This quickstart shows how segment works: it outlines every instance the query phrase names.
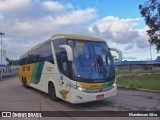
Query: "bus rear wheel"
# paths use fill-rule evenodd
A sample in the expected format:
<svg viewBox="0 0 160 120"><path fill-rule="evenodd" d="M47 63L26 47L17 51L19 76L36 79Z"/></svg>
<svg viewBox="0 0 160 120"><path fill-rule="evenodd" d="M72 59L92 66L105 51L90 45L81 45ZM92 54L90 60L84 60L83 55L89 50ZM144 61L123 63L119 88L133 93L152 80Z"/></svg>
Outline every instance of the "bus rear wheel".
<svg viewBox="0 0 160 120"><path fill-rule="evenodd" d="M23 86L26 88L30 87L29 86L28 87L27 82L25 78L23 80Z"/></svg>
<svg viewBox="0 0 160 120"><path fill-rule="evenodd" d="M50 82L49 86L48 91L49 89L49 94L50 96L53 101L57 101L60 100L56 97L56 93L55 88L52 82L51 84Z"/></svg>

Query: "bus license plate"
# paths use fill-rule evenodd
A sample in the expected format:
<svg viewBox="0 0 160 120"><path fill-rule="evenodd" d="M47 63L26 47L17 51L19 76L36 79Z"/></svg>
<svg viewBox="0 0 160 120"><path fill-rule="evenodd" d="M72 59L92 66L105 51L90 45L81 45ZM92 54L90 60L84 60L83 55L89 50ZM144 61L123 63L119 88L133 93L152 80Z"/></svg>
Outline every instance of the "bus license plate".
<svg viewBox="0 0 160 120"><path fill-rule="evenodd" d="M97 95L96 98L99 99L104 98L104 94L99 94L101 95Z"/></svg>

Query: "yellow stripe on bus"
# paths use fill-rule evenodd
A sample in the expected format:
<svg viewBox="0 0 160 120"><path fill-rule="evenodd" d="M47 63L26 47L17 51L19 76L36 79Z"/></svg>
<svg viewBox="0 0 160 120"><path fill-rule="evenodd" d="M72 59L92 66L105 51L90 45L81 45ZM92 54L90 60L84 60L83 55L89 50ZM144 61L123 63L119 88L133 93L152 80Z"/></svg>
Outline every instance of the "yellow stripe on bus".
<svg viewBox="0 0 160 120"><path fill-rule="evenodd" d="M27 85L30 85L31 81L32 74L34 66L34 64L29 64L25 65L21 65L20 68L20 76L21 74L20 79L22 83L22 76L25 77L26 77L27 83Z"/></svg>
<svg viewBox="0 0 160 120"><path fill-rule="evenodd" d="M102 84L103 83L89 83L79 82L79 83L83 88L90 89L96 89L101 88Z"/></svg>

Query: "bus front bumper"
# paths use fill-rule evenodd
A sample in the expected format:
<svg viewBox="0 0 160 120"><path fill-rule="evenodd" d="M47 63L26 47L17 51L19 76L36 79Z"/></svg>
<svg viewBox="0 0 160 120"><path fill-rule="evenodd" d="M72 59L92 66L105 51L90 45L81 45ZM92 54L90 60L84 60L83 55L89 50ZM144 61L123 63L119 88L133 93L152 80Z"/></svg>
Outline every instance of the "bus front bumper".
<svg viewBox="0 0 160 120"><path fill-rule="evenodd" d="M78 103L82 103L94 101L100 100L113 96L115 96L117 91L117 85L115 84L112 89L109 90L104 92L94 93L87 93L80 91L77 90L72 88L71 91L71 97L72 95L71 100L70 102L75 104Z"/></svg>

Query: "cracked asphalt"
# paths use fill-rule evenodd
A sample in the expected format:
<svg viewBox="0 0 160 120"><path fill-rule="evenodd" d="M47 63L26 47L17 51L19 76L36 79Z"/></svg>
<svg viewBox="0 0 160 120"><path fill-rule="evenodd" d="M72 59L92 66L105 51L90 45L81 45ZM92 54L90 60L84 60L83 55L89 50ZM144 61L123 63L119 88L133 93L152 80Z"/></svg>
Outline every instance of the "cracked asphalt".
<svg viewBox="0 0 160 120"><path fill-rule="evenodd" d="M143 91L135 90L131 90L123 88L118 88L117 94L118 95L104 100L94 102L79 104L71 104L67 102L62 101L56 102L52 101L47 94L32 88L27 89L23 87L21 83L19 83L18 78L19 77L13 77L15 78L11 78L4 80L0 81L0 111L60 111L58 110L65 111L90 111L94 110L99 111L160 111L160 93L147 92ZM122 118L111 117L113 118L102 118L104 117L96 118L97 117L92 118L88 117L90 118L83 118L83 120L93 119L94 120L101 119L105 120L107 119L114 120L116 119L121 120L128 119L126 120L131 120L135 119L135 117L126 118L120 117ZM160 120L160 118L156 117L152 118L152 117L145 118L147 117L143 117L139 118L137 117L136 116L136 120ZM78 120L82 118L78 117L67 117L66 119L71 119ZM49 120L54 118L31 118L34 120L45 119ZM56 118L56 117L53 119L60 120L65 118L61 117ZM23 118L21 118L11 118L11 120L19 120ZM10 118L8 118L0 118L0 120L6 120ZM30 118L25 118L26 120Z"/></svg>

